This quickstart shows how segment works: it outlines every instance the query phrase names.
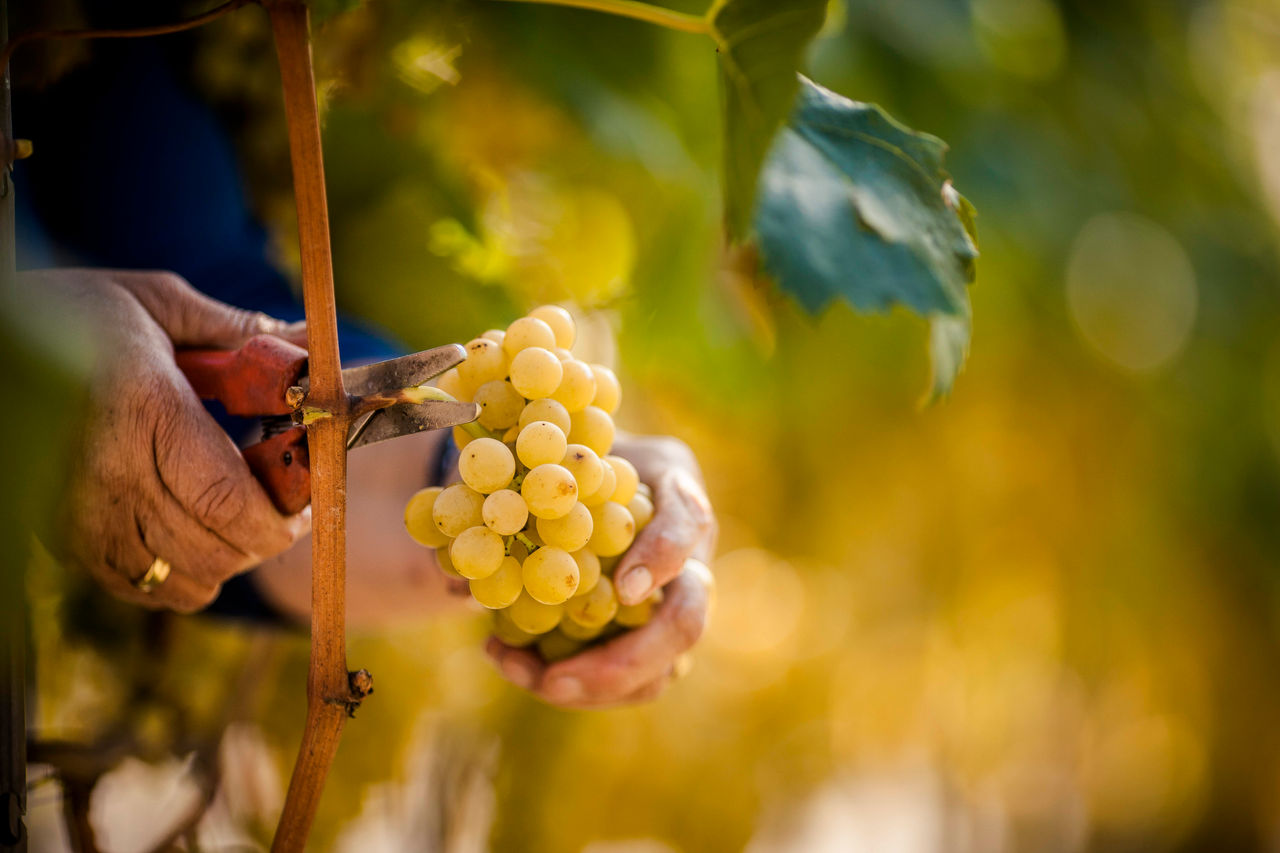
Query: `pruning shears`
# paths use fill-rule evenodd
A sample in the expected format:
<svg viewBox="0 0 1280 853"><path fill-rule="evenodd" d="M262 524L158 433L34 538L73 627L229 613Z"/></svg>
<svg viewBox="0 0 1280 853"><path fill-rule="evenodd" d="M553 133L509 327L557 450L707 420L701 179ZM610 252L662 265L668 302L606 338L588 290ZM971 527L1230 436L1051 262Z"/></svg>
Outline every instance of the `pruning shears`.
<svg viewBox="0 0 1280 853"><path fill-rule="evenodd" d="M176 362L200 398L218 400L231 415L262 418L263 439L240 450L250 468L282 513L293 514L304 508L310 500L310 472L305 429L302 425L302 406L308 386L306 350L279 338L260 334L236 350L186 349L177 351ZM353 421L346 441L349 450L412 433L464 424L476 419L480 408L474 403L431 400L424 402L402 402L364 414ZM344 369L343 380L347 393L356 397L382 394L393 395L404 389L420 385L466 359L466 350L456 343L385 361Z"/></svg>

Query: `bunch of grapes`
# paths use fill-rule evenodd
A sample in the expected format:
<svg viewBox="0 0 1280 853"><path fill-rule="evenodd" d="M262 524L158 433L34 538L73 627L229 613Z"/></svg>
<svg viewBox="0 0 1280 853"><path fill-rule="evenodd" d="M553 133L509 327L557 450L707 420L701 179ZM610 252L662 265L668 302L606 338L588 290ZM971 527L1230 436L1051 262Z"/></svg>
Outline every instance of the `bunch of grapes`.
<svg viewBox="0 0 1280 853"><path fill-rule="evenodd" d="M454 428L460 483L422 489L406 504L405 525L416 542L433 549L444 573L468 581L472 598L493 611L494 635L510 646L536 646L547 661L569 656L591 642L646 623L662 592L630 607L619 603L612 580L613 570L638 533L654 515L651 491L628 460L610 454L616 433L612 415L620 404L620 383L609 368L576 360L570 351L577 333L570 313L556 306L541 306L502 330L490 330L467 344L467 360L439 377L438 389L459 400L476 402L481 408L477 422Z"/></svg>

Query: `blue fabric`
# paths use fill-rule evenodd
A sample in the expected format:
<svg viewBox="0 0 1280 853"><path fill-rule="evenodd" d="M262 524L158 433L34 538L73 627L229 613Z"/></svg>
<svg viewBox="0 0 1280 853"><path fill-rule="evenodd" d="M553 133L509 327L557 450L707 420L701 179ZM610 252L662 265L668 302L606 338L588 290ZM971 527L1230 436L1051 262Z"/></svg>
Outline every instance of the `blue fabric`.
<svg viewBox="0 0 1280 853"><path fill-rule="evenodd" d="M227 303L289 320L302 319L304 310L285 277L271 264L266 231L252 216L231 143L210 109L184 89L167 53L175 43L164 39L97 44L92 63L41 95L17 94L14 106L15 135L34 140L36 155L18 164L14 175L18 196L18 267L25 269L69 264L136 269L163 269L177 272L201 291ZM405 351L385 334L344 317L339 320L340 347L346 362L387 359ZM243 575L227 583L219 600L207 611L257 621L279 621L279 617L259 595L250 575ZM243 436L251 423L229 417L212 405L210 409L232 436Z"/></svg>

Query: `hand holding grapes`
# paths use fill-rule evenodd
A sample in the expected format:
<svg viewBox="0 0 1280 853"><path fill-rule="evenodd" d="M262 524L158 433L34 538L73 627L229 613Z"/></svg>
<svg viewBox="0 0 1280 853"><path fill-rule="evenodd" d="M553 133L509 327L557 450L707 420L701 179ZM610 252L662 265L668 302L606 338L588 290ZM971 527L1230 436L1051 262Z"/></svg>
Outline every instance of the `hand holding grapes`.
<svg viewBox="0 0 1280 853"><path fill-rule="evenodd" d="M192 612L211 602L223 581L290 547L310 527L309 509L294 517L282 517L251 473L233 442L207 413L174 361L174 345L235 348L257 333L300 338L302 329L262 315L236 309L199 294L174 273L62 269L25 273L21 278L24 293L36 295L72 328L86 329L94 367L80 449L65 495L62 539L49 543L119 597L151 606ZM156 565L164 565L167 575L154 576Z"/></svg>
<svg viewBox="0 0 1280 853"><path fill-rule="evenodd" d="M494 636L487 649L507 678L555 704L577 708L605 707L648 699L658 694L676 670L678 658L702 634L712 583L704 562L714 547L715 521L691 452L674 439L624 439L617 442L611 414L617 409L621 391L611 370L577 360L570 351L575 333L572 318L564 310L545 305L501 331L493 330L467 344L468 360L439 380L442 391L481 404L479 423L454 431L460 449L457 470L462 482L420 490L406 505L405 524L418 543L434 548L438 565L494 613Z"/></svg>

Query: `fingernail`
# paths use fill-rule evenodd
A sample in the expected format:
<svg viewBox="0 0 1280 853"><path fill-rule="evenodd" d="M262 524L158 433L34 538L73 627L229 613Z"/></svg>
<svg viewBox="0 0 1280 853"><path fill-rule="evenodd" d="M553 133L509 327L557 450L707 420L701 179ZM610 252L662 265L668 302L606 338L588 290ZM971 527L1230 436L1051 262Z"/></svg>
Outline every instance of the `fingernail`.
<svg viewBox="0 0 1280 853"><path fill-rule="evenodd" d="M534 681L534 674L525 663L516 659L503 662L503 672L511 682L524 689L532 688Z"/></svg>
<svg viewBox="0 0 1280 853"><path fill-rule="evenodd" d="M583 694L583 685L576 677L567 676L553 680L545 689L546 696L553 702L562 703L575 701L581 698Z"/></svg>
<svg viewBox="0 0 1280 853"><path fill-rule="evenodd" d="M620 600L627 605L634 605L643 600L650 593L653 583L653 577L647 568L643 566L636 566L622 578L618 585L617 591Z"/></svg>

